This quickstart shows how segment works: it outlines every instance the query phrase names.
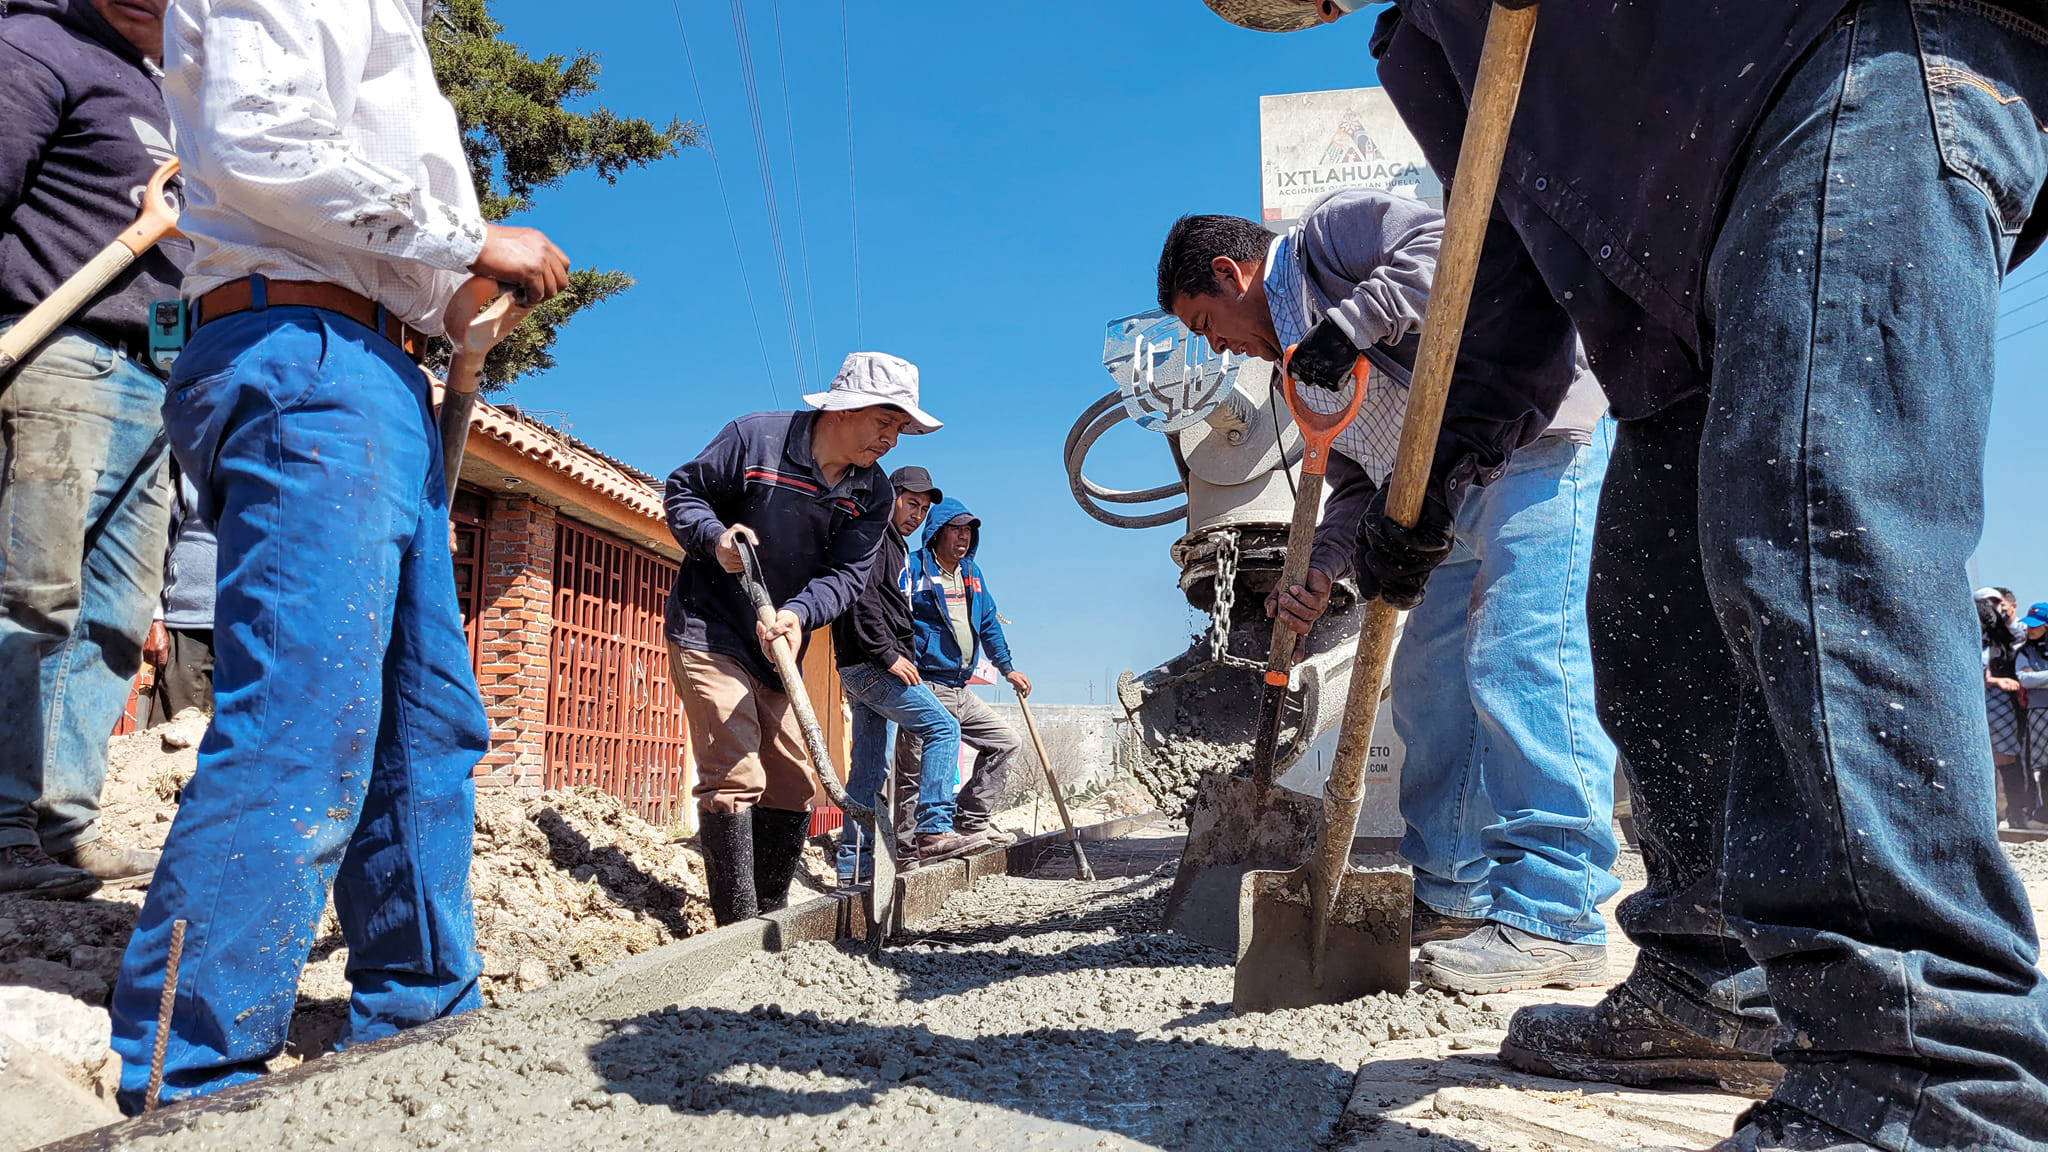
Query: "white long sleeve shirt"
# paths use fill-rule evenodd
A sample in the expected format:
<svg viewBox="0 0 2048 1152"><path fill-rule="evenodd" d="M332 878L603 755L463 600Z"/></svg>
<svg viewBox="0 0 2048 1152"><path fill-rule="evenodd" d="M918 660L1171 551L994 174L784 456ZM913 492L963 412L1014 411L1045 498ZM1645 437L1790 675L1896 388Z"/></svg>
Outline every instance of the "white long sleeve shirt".
<svg viewBox="0 0 2048 1152"><path fill-rule="evenodd" d="M178 226L196 245L181 288L188 299L245 275L334 283L376 301L424 333L439 333L445 305L482 249L485 233L453 110L438 90L425 41L419 0L171 0L166 16L165 95L175 133L187 201Z"/></svg>

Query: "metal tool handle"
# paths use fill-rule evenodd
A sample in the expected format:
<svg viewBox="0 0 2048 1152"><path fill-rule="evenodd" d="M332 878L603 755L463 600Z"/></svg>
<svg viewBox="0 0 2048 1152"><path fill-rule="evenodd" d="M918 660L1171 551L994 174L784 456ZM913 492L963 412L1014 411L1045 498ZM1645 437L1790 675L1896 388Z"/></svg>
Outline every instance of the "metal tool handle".
<svg viewBox="0 0 2048 1152"><path fill-rule="evenodd" d="M1076 857L1078 878L1091 882L1095 877L1069 813L1062 790L1056 778L1033 715L1024 694L1018 693L1017 698L1031 740L1043 770L1067 839Z"/></svg>
<svg viewBox="0 0 2048 1152"><path fill-rule="evenodd" d="M814 773L830 801L850 820L871 821L876 817L876 809L853 803L836 775L823 733L796 662L794 649L787 638L777 635L769 646L769 653L802 729ZM755 546L743 537L735 535L734 543L742 558L741 581L760 621L772 627L778 613L766 587ZM877 845L877 851L886 850L888 845Z"/></svg>
<svg viewBox="0 0 2048 1152"><path fill-rule="evenodd" d="M1518 101L1538 10L1534 2L1515 9L1498 2L1492 8L1450 199L1438 262L1425 316L1400 444L1386 504L1388 516L1404 527L1413 527L1419 519L1509 131ZM1348 857L1363 794L1363 774L1381 687L1398 622L1398 609L1377 598L1369 604L1359 638L1338 746L1325 792L1325 809L1309 880L1312 915L1310 949L1312 980L1320 986L1334 900Z"/></svg>
<svg viewBox="0 0 2048 1152"><path fill-rule="evenodd" d="M175 157L159 166L147 185L140 214L124 231L0 337L0 376L10 371L16 364L30 355L46 338L101 292L120 272L156 243L176 233L177 211L168 203L167 186L180 167Z"/></svg>

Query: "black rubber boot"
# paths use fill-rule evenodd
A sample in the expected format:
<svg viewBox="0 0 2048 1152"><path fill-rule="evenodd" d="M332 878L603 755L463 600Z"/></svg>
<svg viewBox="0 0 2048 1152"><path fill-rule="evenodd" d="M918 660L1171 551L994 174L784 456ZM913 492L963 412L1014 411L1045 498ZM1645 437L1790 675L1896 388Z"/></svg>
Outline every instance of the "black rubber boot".
<svg viewBox="0 0 2048 1152"><path fill-rule="evenodd" d="M786 907L789 888L801 857L811 818L809 810L779 810L756 806L752 810L754 844L754 883L761 913Z"/></svg>
<svg viewBox="0 0 2048 1152"><path fill-rule="evenodd" d="M699 813L699 842L704 858L710 902L716 924L722 926L758 916L754 824L750 811L735 813Z"/></svg>

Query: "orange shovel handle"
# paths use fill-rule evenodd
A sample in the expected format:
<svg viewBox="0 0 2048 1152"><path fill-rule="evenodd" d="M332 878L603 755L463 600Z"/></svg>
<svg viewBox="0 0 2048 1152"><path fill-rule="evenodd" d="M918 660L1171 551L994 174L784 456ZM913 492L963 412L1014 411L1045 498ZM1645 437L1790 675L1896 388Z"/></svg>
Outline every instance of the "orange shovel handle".
<svg viewBox="0 0 2048 1152"><path fill-rule="evenodd" d="M169 203L166 193L168 183L179 172L179 161L175 158L164 162L155 172L146 187L140 214L116 239L137 257L166 237L177 234L178 213Z"/></svg>
<svg viewBox="0 0 2048 1152"><path fill-rule="evenodd" d="M1299 398L1297 381L1291 374L1291 359L1298 345L1284 349L1281 367L1285 403L1305 442L1302 469L1307 474L1323 475L1326 470L1330 451L1334 441L1355 418L1367 393L1369 381L1369 363L1361 354L1351 370L1356 384L1348 405L1342 410L1326 414L1309 409Z"/></svg>

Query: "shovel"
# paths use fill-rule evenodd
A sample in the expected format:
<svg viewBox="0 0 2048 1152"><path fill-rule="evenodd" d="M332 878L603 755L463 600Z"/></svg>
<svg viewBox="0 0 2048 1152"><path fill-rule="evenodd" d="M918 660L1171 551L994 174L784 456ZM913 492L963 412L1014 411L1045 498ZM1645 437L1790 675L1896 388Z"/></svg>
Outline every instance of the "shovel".
<svg viewBox="0 0 2048 1152"><path fill-rule="evenodd" d="M1290 370L1293 347L1284 350L1281 369L1285 402L1305 445L1279 588L1285 590L1304 583L1312 551L1328 462L1332 444L1356 416L1367 393L1369 372L1364 356L1358 358L1352 369L1356 387L1346 408L1328 415L1315 412L1300 401L1297 383ZM1299 639L1275 614L1260 701L1252 764L1258 811L1262 814L1273 783L1281 720Z"/></svg>
<svg viewBox="0 0 2048 1152"><path fill-rule="evenodd" d="M1030 737L1043 770L1068 842L1075 854L1078 879L1091 882L1096 878L1083 849L1068 811L1062 790L1054 774L1051 764L1034 718L1024 694L1019 693L1016 697Z"/></svg>
<svg viewBox="0 0 2048 1152"><path fill-rule="evenodd" d="M873 808L853 803L837 777L823 733L796 662L794 649L786 637L777 635L770 646L769 653L801 726L814 773L830 801L839 808L848 822L868 823L873 836L873 879L866 935L869 954L877 957L893 927L896 869L890 848L895 842L888 803L877 803ZM736 532L734 542L742 560L741 582L762 623L773 625L777 610L769 593L754 544Z"/></svg>
<svg viewBox="0 0 2048 1152"><path fill-rule="evenodd" d="M1240 1013L1340 1002L1379 992L1404 991L1409 985L1409 925L1413 880L1403 868L1391 867L1368 871L1350 867L1349 849L1363 796L1363 773L1379 694L1398 621L1398 610L1377 598L1367 606L1316 845L1305 863L1290 871L1248 871L1240 889L1240 938L1232 1007ZM1467 121L1386 509L1395 522L1412 527L1419 519L1439 429L1537 14L1534 2L1513 8L1497 3L1492 10Z"/></svg>
<svg viewBox="0 0 2048 1152"><path fill-rule="evenodd" d="M0 377L4 377L15 365L32 353L45 339L106 287L121 271L160 241L175 234L178 214L166 197L167 184L180 170L175 157L159 166L145 188L140 215L120 234L0 337Z"/></svg>
<svg viewBox="0 0 2048 1152"><path fill-rule="evenodd" d="M459 473L465 450L470 418L479 391L482 371L489 351L512 331L531 310L516 287L474 276L458 288L444 312L443 328L454 349L437 421L441 439L447 496L451 507L459 482Z"/></svg>

